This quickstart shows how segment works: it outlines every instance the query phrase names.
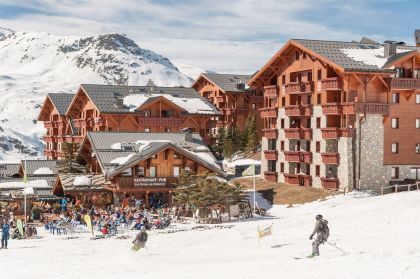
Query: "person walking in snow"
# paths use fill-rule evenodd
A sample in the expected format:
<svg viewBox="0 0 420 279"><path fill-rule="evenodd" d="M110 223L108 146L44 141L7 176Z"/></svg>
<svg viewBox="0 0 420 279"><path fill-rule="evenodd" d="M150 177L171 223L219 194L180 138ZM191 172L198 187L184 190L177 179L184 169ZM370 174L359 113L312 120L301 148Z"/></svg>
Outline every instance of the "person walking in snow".
<svg viewBox="0 0 420 279"><path fill-rule="evenodd" d="M146 230L147 229L143 226L142 226L140 231L136 236L132 243L133 243L133 245L132 250L137 251L145 247L148 237Z"/></svg>
<svg viewBox="0 0 420 279"><path fill-rule="evenodd" d="M316 224L314 229L312 233L309 238L311 241L316 233L317 234L317 238L313 241L312 246L312 254L308 257L313 257L318 256L320 255L319 251L319 247L321 243L322 245L327 240L329 236L329 232L328 221L324 219L322 215L317 215L316 218Z"/></svg>
<svg viewBox="0 0 420 279"><path fill-rule="evenodd" d="M2 222L1 228L2 230L1 245L1 249L7 249L8 244L9 234L10 226L6 220L5 218Z"/></svg>

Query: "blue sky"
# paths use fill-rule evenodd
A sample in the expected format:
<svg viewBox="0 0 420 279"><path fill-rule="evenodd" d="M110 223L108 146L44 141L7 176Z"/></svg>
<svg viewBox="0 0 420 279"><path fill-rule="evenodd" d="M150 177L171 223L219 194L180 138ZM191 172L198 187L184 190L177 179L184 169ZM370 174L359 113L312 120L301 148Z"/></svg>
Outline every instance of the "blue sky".
<svg viewBox="0 0 420 279"><path fill-rule="evenodd" d="M379 41L393 39L413 44L413 31L420 28L420 0L344 0L340 1L326 0L213 0L89 0L0 0L0 26L18 31L41 31L64 35L90 36L102 33L117 32L126 34L142 47L148 48L167 56L176 63L180 63L221 72L236 72L241 73L252 72L261 67L289 38L300 38L338 40L352 40L367 36Z"/></svg>

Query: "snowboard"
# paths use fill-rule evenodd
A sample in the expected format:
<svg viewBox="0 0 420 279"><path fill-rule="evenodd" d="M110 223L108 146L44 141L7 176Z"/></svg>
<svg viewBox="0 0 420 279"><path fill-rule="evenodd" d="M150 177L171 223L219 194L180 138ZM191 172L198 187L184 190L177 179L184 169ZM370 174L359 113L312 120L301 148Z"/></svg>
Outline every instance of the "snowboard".
<svg viewBox="0 0 420 279"><path fill-rule="evenodd" d="M18 230L22 237L24 236L23 225L23 223L21 219L18 219L16 223L16 225L18 229Z"/></svg>

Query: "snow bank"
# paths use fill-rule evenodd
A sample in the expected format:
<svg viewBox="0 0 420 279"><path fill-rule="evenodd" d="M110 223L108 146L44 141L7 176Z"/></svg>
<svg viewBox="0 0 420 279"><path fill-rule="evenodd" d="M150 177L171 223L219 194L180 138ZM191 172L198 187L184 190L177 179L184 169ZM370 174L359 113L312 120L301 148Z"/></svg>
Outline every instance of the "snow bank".
<svg viewBox="0 0 420 279"><path fill-rule="evenodd" d="M49 169L51 168L45 167L41 167L43 168L39 168L34 171L34 174L37 175L49 175L54 174L53 170Z"/></svg>
<svg viewBox="0 0 420 279"><path fill-rule="evenodd" d="M76 186L87 186L91 185L91 179L89 177L85 176L76 176L73 182L73 185Z"/></svg>
<svg viewBox="0 0 420 279"><path fill-rule="evenodd" d="M228 168L233 168L237 166L243 166L255 164L256 165L261 165L261 161L252 159L239 159L231 161L225 159L224 161L223 159L223 166L225 166Z"/></svg>

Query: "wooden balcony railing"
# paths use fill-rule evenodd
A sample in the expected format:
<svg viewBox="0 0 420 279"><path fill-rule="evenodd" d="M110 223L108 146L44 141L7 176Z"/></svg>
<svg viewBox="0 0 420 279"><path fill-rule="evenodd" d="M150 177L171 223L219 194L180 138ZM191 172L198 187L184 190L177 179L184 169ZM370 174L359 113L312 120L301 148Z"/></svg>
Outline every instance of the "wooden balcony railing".
<svg viewBox="0 0 420 279"><path fill-rule="evenodd" d="M268 107L270 108L261 108L260 110L260 114L261 118L277 118L277 109L272 107Z"/></svg>
<svg viewBox="0 0 420 279"><path fill-rule="evenodd" d="M267 138L268 139L276 139L278 134L278 130L276 129L270 128L272 129L268 128L270 129L265 129L261 130L263 131L263 136Z"/></svg>
<svg viewBox="0 0 420 279"><path fill-rule="evenodd" d="M304 104L306 105L294 105L286 106L285 109L286 116L311 116L312 112L312 105Z"/></svg>
<svg viewBox="0 0 420 279"><path fill-rule="evenodd" d="M264 177L266 181L277 182L277 172L271 171L265 171L264 173Z"/></svg>
<svg viewBox="0 0 420 279"><path fill-rule="evenodd" d="M43 122L44 124L44 128L58 128L58 121L45 121Z"/></svg>
<svg viewBox="0 0 420 279"><path fill-rule="evenodd" d="M322 162L325 164L339 164L339 154L335 152L328 152L324 153L321 153L322 158Z"/></svg>
<svg viewBox="0 0 420 279"><path fill-rule="evenodd" d="M271 85L269 86L265 86L264 89L264 96L267 97L273 98L278 97L279 89L278 91L278 86L276 85Z"/></svg>
<svg viewBox="0 0 420 279"><path fill-rule="evenodd" d="M326 189L338 189L339 187L339 179L337 178L331 178L321 177L322 187Z"/></svg>
<svg viewBox="0 0 420 279"><path fill-rule="evenodd" d="M290 174L286 173L284 175L285 179L285 183L294 185L298 185L299 183L299 179L298 175L294 174Z"/></svg>
<svg viewBox="0 0 420 279"><path fill-rule="evenodd" d="M264 153L266 160L277 160L278 158L278 152L275 150L264 150Z"/></svg>
<svg viewBox="0 0 420 279"><path fill-rule="evenodd" d="M84 137L82 136L62 135L64 136L58 136L58 142L62 142L75 143L81 143L83 141Z"/></svg>
<svg viewBox="0 0 420 279"><path fill-rule="evenodd" d="M381 103L355 103L355 111L356 113L369 114L377 114L388 115L389 113L389 104Z"/></svg>
<svg viewBox="0 0 420 279"><path fill-rule="evenodd" d="M264 97L262 96L250 96L250 102L253 103L263 103L264 101Z"/></svg>
<svg viewBox="0 0 420 279"><path fill-rule="evenodd" d="M184 121L184 119L180 118L151 118L146 117L142 118L138 118L138 121L139 125L147 127L159 127L176 128L181 126Z"/></svg>
<svg viewBox="0 0 420 279"><path fill-rule="evenodd" d="M288 184L306 186L311 186L312 184L312 178L310 175L298 174L290 174L286 173L284 174L285 178L285 182Z"/></svg>
<svg viewBox="0 0 420 279"><path fill-rule="evenodd" d="M338 115L342 113L342 107L340 103L327 103L329 104L322 105L322 109L324 114L329 115Z"/></svg>
<svg viewBox="0 0 420 279"><path fill-rule="evenodd" d="M356 132L357 131L353 128L341 128L339 129L340 133L340 136L343 137L354 137Z"/></svg>
<svg viewBox="0 0 420 279"><path fill-rule="evenodd" d="M339 128L321 128L322 138L325 139L338 139L340 137L340 133Z"/></svg>
<svg viewBox="0 0 420 279"><path fill-rule="evenodd" d="M43 138L44 142L52 142L56 141L56 140L55 136L47 135L46 134Z"/></svg>
<svg viewBox="0 0 420 279"><path fill-rule="evenodd" d="M391 88L391 89L408 90L419 90L420 88L420 78L389 78L389 84Z"/></svg>
<svg viewBox="0 0 420 279"><path fill-rule="evenodd" d="M312 129L310 128L287 128L289 129L284 129L286 138L291 139L311 139L312 137Z"/></svg>
<svg viewBox="0 0 420 279"><path fill-rule="evenodd" d="M291 94L297 94L312 93L314 88L313 81L308 81L310 82L292 82L285 85L285 89L286 93Z"/></svg>
<svg viewBox="0 0 420 279"><path fill-rule="evenodd" d="M330 78L326 78L321 80L322 88L322 90L338 90L342 89L342 83L340 78L338 77L334 77Z"/></svg>
<svg viewBox="0 0 420 279"><path fill-rule="evenodd" d="M301 151L286 151L284 152L285 156L285 160L289 162L298 163L311 163L312 161L312 154L311 152Z"/></svg>
<svg viewBox="0 0 420 279"><path fill-rule="evenodd" d="M225 102L225 97L223 96L220 96L216 97L217 102Z"/></svg>
<svg viewBox="0 0 420 279"><path fill-rule="evenodd" d="M152 188L173 188L178 181L178 177L115 177L115 182L120 189L131 189Z"/></svg>
<svg viewBox="0 0 420 279"><path fill-rule="evenodd" d="M340 104L341 106L341 112L344 114L355 114L355 110L354 103L352 102L344 102Z"/></svg>

